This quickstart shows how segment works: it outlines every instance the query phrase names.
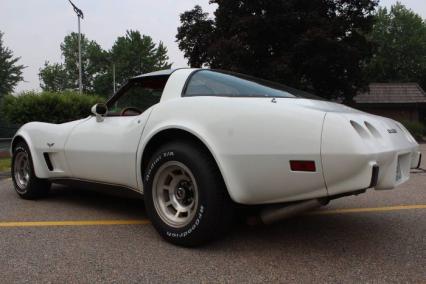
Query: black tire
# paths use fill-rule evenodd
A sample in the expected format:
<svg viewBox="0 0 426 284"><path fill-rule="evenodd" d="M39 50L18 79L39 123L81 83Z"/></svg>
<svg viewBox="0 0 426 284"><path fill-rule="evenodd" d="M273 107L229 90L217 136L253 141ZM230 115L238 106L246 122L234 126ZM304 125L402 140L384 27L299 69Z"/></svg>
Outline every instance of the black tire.
<svg viewBox="0 0 426 284"><path fill-rule="evenodd" d="M13 149L13 153L11 171L12 178L15 190L21 198L30 200L39 198L47 196L49 192L51 185L49 181L45 179L41 179L37 178L34 171L34 167L31 154L27 144L23 142L19 142ZM20 156L26 156L28 160L28 179L25 186L24 184L18 180L19 178L17 174L17 168L15 165Z"/></svg>
<svg viewBox="0 0 426 284"><path fill-rule="evenodd" d="M153 225L162 237L166 240L176 245L188 247L197 246L218 238L229 230L234 220L234 205L229 196L224 182L219 170L215 162L210 155L192 143L182 142L172 142L160 147L151 158L147 166L144 177L144 199L147 213ZM187 218L189 223L180 227L174 227L164 221L164 217L161 217L160 209L156 209L154 198L156 198L155 189L153 184L157 177L161 175L160 169L171 163L181 163L190 170L192 175L195 179L198 195L197 204L194 208L195 216Z"/></svg>

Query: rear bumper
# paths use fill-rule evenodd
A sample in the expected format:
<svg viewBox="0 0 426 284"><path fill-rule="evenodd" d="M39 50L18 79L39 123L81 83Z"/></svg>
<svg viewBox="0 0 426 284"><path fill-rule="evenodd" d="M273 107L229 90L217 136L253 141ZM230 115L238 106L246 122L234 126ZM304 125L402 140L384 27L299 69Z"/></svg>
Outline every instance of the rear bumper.
<svg viewBox="0 0 426 284"><path fill-rule="evenodd" d="M389 153L387 157L383 155L377 155L378 159L377 160L378 166L383 170L379 174L377 185L374 188L378 190L383 189L390 189L394 188L407 181L410 177L410 169L414 167L411 165L418 163L418 151L414 148L412 149L408 149L405 151L394 151L393 153Z"/></svg>
<svg viewBox="0 0 426 284"><path fill-rule="evenodd" d="M421 157L417 143L399 124L389 119L383 118L362 113L350 114L333 114L327 114L323 129L321 155L325 180L329 196L340 194L373 187L378 190L395 188L409 179L410 175L410 169L418 167Z"/></svg>

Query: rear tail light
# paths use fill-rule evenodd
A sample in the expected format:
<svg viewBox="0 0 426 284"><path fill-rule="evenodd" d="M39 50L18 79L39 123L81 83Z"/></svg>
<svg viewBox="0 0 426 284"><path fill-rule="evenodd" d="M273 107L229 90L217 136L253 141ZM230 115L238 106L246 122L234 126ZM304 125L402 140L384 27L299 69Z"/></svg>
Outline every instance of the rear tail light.
<svg viewBox="0 0 426 284"><path fill-rule="evenodd" d="M298 171L311 172L315 172L316 170L315 162L313 161L296 161L292 160L291 162L290 160L290 167L292 171Z"/></svg>

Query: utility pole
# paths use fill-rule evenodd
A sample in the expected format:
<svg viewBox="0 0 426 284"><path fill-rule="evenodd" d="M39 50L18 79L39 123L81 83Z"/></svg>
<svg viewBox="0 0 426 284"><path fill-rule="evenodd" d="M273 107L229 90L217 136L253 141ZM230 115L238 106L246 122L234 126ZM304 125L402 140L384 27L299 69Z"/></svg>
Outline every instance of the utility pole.
<svg viewBox="0 0 426 284"><path fill-rule="evenodd" d="M82 77L82 69L81 50L81 39L80 20L85 18L84 17L82 10L75 6L71 0L67 0L69 1L78 17L78 56L79 64L78 62L79 70L79 93L81 94L83 90Z"/></svg>
<svg viewBox="0 0 426 284"><path fill-rule="evenodd" d="M115 70L115 63L112 63L112 67L113 73L112 71L113 75L112 73L113 77L113 94L117 93L116 92L116 85Z"/></svg>

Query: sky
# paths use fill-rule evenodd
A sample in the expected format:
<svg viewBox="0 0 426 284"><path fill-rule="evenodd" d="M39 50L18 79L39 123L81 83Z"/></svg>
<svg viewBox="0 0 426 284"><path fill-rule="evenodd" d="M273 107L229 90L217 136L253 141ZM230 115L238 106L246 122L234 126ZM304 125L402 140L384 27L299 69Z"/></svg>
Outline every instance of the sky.
<svg viewBox="0 0 426 284"><path fill-rule="evenodd" d="M24 79L15 89L15 93L27 90L40 90L38 74L45 61L54 62L62 62L60 44L66 35L77 30L77 18L67 0L0 0L0 31L4 33L3 39L5 45L13 51L15 56L21 57L19 63L26 66L23 73ZM179 24L179 15L183 12L192 8L198 4L207 12L211 13L216 9L216 5L209 5L208 0L159 0L155 1L149 0L73 0L76 5L83 10L85 18L82 22L82 31L89 39L94 40L106 50L111 48L116 38L125 34L128 29L138 30L142 33L151 36L155 42L162 41L168 49L168 55L174 67L186 67L187 63L177 45L175 38ZM400 2L426 19L426 0L400 0ZM379 5L390 7L397 0L381 0Z"/></svg>

